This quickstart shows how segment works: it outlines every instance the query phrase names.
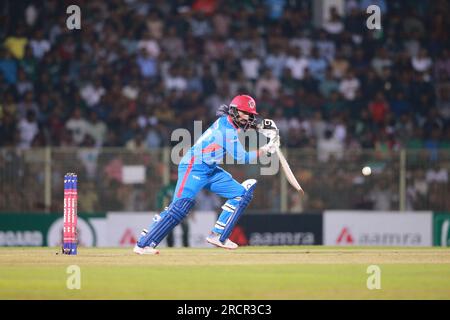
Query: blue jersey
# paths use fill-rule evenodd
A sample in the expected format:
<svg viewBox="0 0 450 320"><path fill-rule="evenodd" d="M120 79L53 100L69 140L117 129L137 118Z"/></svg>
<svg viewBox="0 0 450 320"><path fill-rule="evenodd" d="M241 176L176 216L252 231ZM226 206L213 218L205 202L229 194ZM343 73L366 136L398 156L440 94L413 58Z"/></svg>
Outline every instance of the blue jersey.
<svg viewBox="0 0 450 320"><path fill-rule="evenodd" d="M217 164L222 162L226 154L230 155L239 163L247 164L257 157L257 151L246 152L239 140L238 134L239 130L234 124L230 116L224 115L216 120L201 136L182 159L180 164L185 164L196 163L194 164L204 163L211 166L216 166Z"/></svg>

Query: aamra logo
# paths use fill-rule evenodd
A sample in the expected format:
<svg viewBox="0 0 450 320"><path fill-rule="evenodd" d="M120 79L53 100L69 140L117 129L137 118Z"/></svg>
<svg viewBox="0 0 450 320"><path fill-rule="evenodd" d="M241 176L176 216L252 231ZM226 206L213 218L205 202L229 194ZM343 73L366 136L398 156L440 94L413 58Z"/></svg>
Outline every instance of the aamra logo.
<svg viewBox="0 0 450 320"><path fill-rule="evenodd" d="M229 239L241 246L245 246L249 244L249 242L242 227L240 226L236 226L232 232Z"/></svg>
<svg viewBox="0 0 450 320"><path fill-rule="evenodd" d="M125 246L134 245L135 244L137 240L134 233L133 232L130 228L127 228L120 240L120 244L121 246Z"/></svg>
<svg viewBox="0 0 450 320"><path fill-rule="evenodd" d="M353 244L354 242L353 236L352 235L347 227L344 227L341 231L336 241L336 244Z"/></svg>

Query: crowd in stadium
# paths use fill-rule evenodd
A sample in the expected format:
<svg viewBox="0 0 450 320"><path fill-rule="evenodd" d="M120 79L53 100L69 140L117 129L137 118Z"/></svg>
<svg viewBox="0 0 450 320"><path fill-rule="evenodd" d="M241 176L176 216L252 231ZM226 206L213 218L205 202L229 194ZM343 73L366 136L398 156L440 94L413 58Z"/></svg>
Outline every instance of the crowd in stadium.
<svg viewBox="0 0 450 320"><path fill-rule="evenodd" d="M0 147L11 146L26 148L42 146L122 146L132 150L151 149L170 145L170 132L179 127L192 128L193 120L202 120L206 126L215 118L215 110L239 92L254 95L261 117L273 118L280 128L282 146L317 149L319 161L327 162L331 153L337 160L347 151L370 148L382 152L402 149L450 150L450 24L445 15L449 10L448 1L346 0L342 13L333 7L322 26L314 25L312 1L264 0L223 1L217 0L142 1L136 0L112 1L76 1L82 9L81 30L69 30L66 25L68 1L11 1L8 6L0 6ZM382 30L368 30L366 9L372 3L381 8Z"/></svg>

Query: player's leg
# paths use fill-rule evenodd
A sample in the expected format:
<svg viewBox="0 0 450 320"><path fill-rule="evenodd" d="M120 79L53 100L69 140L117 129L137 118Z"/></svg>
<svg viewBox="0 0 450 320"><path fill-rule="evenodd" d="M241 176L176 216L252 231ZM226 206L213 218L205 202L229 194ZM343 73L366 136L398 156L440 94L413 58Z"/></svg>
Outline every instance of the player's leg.
<svg viewBox="0 0 450 320"><path fill-rule="evenodd" d="M143 237L151 230L152 230L155 225L168 213L167 211L169 207L166 207L163 212L159 213L161 214L156 214L153 219L151 224L149 225L148 229L143 229L140 235L138 242L140 242L142 238ZM173 230L168 233L167 238L167 246L169 247L173 247L174 245L174 232ZM183 237L183 243L187 243L187 240L184 240L185 236L186 238L187 230L187 224L188 224L184 219L181 223Z"/></svg>
<svg viewBox="0 0 450 320"><path fill-rule="evenodd" d="M230 174L221 168L217 168L211 181L207 188L211 191L219 195L228 199L222 207L222 211L213 229L211 234L207 239L207 241L217 246L232 249L237 248L237 245L228 239L238 220L250 202L253 196L253 191L257 181L253 179L246 180L243 184L239 184Z"/></svg>
<svg viewBox="0 0 450 320"><path fill-rule="evenodd" d="M203 165L190 165L186 166L180 166L178 171L179 175L174 197L172 202L161 214L156 216L149 230L143 230L135 248L135 252L139 253L146 249L150 253L156 253L155 247L162 241L166 235L185 218L195 203L194 199L196 195L204 186L208 181L208 177Z"/></svg>

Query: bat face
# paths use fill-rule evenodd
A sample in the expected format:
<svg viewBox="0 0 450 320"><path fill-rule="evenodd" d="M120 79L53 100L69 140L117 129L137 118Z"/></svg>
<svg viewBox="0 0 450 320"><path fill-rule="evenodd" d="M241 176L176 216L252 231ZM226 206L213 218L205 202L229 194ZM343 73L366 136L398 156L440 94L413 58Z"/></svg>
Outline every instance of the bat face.
<svg viewBox="0 0 450 320"><path fill-rule="evenodd" d="M278 147L276 151L282 167L288 181L297 191L304 195L304 191L298 182L289 165L286 159L282 153ZM273 120L269 119L264 119L257 127L259 132L265 136L270 139L274 138L278 133L278 129L276 125Z"/></svg>
<svg viewBox="0 0 450 320"><path fill-rule="evenodd" d="M277 148L277 154L280 160L281 165L288 181L297 191L301 193L301 195L304 195L304 191L295 177L295 176L290 168L290 167L281 151Z"/></svg>

